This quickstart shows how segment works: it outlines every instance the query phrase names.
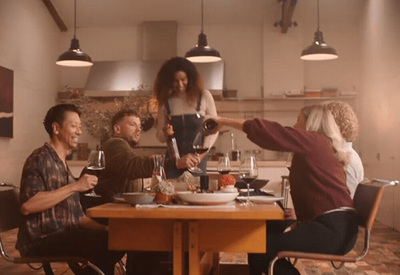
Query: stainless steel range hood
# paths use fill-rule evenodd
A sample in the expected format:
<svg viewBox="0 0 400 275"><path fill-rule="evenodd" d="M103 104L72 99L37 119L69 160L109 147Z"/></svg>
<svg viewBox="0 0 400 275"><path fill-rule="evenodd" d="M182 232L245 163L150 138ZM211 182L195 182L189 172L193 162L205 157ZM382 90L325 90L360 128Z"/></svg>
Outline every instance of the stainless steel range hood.
<svg viewBox="0 0 400 275"><path fill-rule="evenodd" d="M106 61L102 62L95 62L89 74L85 90L85 94L91 96L119 96L128 95L130 91L135 90L142 85L148 89L152 89L157 73L163 62L163 61Z"/></svg>
<svg viewBox="0 0 400 275"><path fill-rule="evenodd" d="M103 97L116 96L126 96L132 91L143 85L146 89L152 90L157 73L160 68L165 61L176 55L177 41L177 23L174 21L153 21L151 22L143 22L142 26L143 32L143 49L142 60L132 61L95 61L89 73L85 88L85 94L89 96ZM214 63L203 63L195 64L202 75L205 83L205 88L213 90L223 90L224 65L223 61Z"/></svg>
<svg viewBox="0 0 400 275"><path fill-rule="evenodd" d="M85 90L85 94L88 96L105 97L114 96L128 96L131 91L137 90L140 85L149 90L152 90L157 73L164 61L105 61L103 62L95 62L89 74ZM210 63L201 63L195 64L204 79L205 88L211 90L223 90L224 68L224 64L221 60L220 62Z"/></svg>

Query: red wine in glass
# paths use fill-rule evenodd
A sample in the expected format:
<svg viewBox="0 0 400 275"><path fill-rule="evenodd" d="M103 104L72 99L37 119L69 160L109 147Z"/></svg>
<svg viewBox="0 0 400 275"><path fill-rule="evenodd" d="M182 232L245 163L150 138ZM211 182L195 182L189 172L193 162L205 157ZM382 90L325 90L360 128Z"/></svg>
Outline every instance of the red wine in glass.
<svg viewBox="0 0 400 275"><path fill-rule="evenodd" d="M246 183L247 187L247 197L246 202L242 203L242 205L250 205L254 204L250 201L250 184L257 178L258 174L258 168L257 166L255 157L252 155L248 156L246 156L242 162L240 167L239 170L239 177Z"/></svg>
<svg viewBox="0 0 400 275"><path fill-rule="evenodd" d="M218 173L222 175L225 175L230 173L231 172L230 168L229 170L218 170Z"/></svg>
<svg viewBox="0 0 400 275"><path fill-rule="evenodd" d="M207 138L209 137L203 135L201 131L199 132L198 132L193 142L193 148L196 154L199 155L203 154L203 153L207 152L211 144L210 143L210 138ZM196 166L197 167L192 167L188 169L190 172L197 173L203 173L204 171Z"/></svg>
<svg viewBox="0 0 400 275"><path fill-rule="evenodd" d="M257 176L241 175L240 174L240 178L247 184L251 184L257 177Z"/></svg>
<svg viewBox="0 0 400 275"><path fill-rule="evenodd" d="M217 171L222 175L229 174L231 170L230 160L227 152L225 155L219 158L218 162Z"/></svg>
<svg viewBox="0 0 400 275"><path fill-rule="evenodd" d="M92 166L88 166L90 167L86 167L87 172L85 173L99 177L100 172L105 169L101 167Z"/></svg>
<svg viewBox="0 0 400 275"><path fill-rule="evenodd" d="M193 146L193 148L197 154L201 155L202 154L208 151L209 148L207 147L197 146Z"/></svg>
<svg viewBox="0 0 400 275"><path fill-rule="evenodd" d="M97 176L98 177L101 170L105 169L105 157L104 152L99 150L95 150L90 153L87 166L86 169L86 173ZM100 196L95 193L94 189L92 189L92 191L84 195L87 196L96 197Z"/></svg>

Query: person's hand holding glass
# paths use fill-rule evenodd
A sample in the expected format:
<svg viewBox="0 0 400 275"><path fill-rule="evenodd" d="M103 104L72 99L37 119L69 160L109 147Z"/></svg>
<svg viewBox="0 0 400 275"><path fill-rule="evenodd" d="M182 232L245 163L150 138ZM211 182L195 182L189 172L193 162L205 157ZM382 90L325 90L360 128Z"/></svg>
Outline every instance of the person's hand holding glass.
<svg viewBox="0 0 400 275"><path fill-rule="evenodd" d="M90 154L88 160L87 166L86 169L86 173L97 176L98 177L99 176L99 172L105 169L105 159L104 152L100 150L92 150ZM86 194L85 195L85 196L98 197L100 196L95 193L94 189L92 189L92 191Z"/></svg>
<svg viewBox="0 0 400 275"><path fill-rule="evenodd" d="M211 144L211 140L209 136L205 136L201 131L199 131L196 136L193 142L193 148L195 152L198 156L208 151L210 147ZM197 173L201 173L203 172L201 169L196 166L197 167L192 167L188 169L190 172Z"/></svg>
<svg viewBox="0 0 400 275"><path fill-rule="evenodd" d="M247 197L246 202L244 202L240 205L250 205L254 204L250 201L250 185L258 176L258 169L255 157L252 155L250 155L245 157L241 163L239 170L239 177L246 183L247 187Z"/></svg>

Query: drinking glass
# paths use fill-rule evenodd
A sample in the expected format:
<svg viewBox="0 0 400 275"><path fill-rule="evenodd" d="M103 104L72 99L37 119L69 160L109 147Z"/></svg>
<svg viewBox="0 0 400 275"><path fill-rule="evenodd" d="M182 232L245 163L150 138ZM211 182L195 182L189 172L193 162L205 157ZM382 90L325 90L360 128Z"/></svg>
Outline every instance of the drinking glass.
<svg viewBox="0 0 400 275"><path fill-rule="evenodd" d="M193 142L193 149L194 149L196 154L199 155L204 153L207 152L210 146L211 145L209 136L204 136L201 131L199 131L196 136ZM188 169L190 172L197 173L202 173L203 171L199 168L196 166L197 167L192 167Z"/></svg>
<svg viewBox="0 0 400 275"><path fill-rule="evenodd" d="M165 181L166 180L166 176L164 168L165 156L166 155L154 155L153 157L154 167L151 180L151 188L153 188L160 182L164 180Z"/></svg>
<svg viewBox="0 0 400 275"><path fill-rule="evenodd" d="M221 175L228 174L230 173L231 169L230 160L227 152L226 154L225 152L224 156L219 158L218 163L217 170Z"/></svg>
<svg viewBox="0 0 400 275"><path fill-rule="evenodd" d="M250 185L258 176L258 169L255 157L253 155L249 155L244 158L241 163L239 170L239 177L246 183L247 187L247 196L246 201L241 204L242 205L253 205L253 204L250 200Z"/></svg>
<svg viewBox="0 0 400 275"><path fill-rule="evenodd" d="M94 175L98 177L100 172L105 169L105 156L103 151L99 150L92 150L89 156L87 165L86 170L88 174ZM92 189L91 192L85 194L85 196L97 197L101 197L95 193L94 189Z"/></svg>

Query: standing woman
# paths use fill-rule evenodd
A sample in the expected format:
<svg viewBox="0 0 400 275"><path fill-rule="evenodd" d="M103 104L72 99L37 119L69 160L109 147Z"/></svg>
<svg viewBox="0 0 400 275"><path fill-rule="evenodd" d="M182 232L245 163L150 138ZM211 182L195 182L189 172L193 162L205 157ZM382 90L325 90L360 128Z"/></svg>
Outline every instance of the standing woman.
<svg viewBox="0 0 400 275"><path fill-rule="evenodd" d="M182 57L174 57L164 63L160 69L157 75L154 86L154 92L159 104L158 111L158 119L156 137L161 142L166 142L168 136L173 134L177 140L179 152L181 157L189 153L194 153L193 144L196 135L201 129L202 122L205 115L216 116L217 114L214 100L210 92L204 88L203 81L199 73L193 63ZM198 166L205 174L207 163L208 155L207 152L199 155L201 162ZM185 170L171 169L166 170L167 178L178 178ZM211 144L214 144L218 134L217 133L211 137L212 139ZM167 155L167 158L171 156Z"/></svg>
<svg viewBox="0 0 400 275"><path fill-rule="evenodd" d="M284 250L335 254L345 254L352 248L357 239L358 230L357 217L349 191L346 185L346 176L345 167L348 161L347 153L344 147L344 141L332 115L326 106L317 105L311 108L306 107L299 113L297 123L292 127L284 127L277 123L262 119L246 120L216 117L215 119L219 126L229 126L245 132L250 140L265 149L280 151L289 151L294 153L289 176L291 194L298 221L267 221L267 254L249 254L250 275L260 275L267 272L269 263L279 252ZM299 274L296 268L284 259L276 261L274 273L279 274ZM292 226L292 230L286 230L288 226Z"/></svg>

